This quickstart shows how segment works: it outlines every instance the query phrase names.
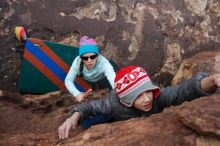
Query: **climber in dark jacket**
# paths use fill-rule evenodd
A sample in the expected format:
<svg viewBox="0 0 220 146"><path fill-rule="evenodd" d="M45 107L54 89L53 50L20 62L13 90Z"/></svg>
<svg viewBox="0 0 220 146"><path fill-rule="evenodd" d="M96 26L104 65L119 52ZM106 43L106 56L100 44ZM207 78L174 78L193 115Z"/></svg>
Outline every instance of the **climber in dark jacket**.
<svg viewBox="0 0 220 146"><path fill-rule="evenodd" d="M60 126L58 130L60 139L68 138L68 135L71 128L73 129L77 126L78 122L82 122L88 119L89 117L99 115L106 115L111 116L114 121L125 120L127 119L145 116L149 116L163 111L163 109L172 105L178 105L186 101L190 101L203 96L208 96L213 94L220 86L220 74L215 74L210 76L206 73L199 73L191 79L186 81L179 85L174 87L169 87L162 89L152 84L152 83L148 75L143 68L135 66L129 66L122 69L116 73L115 84L115 89L111 91L109 97L102 99L85 103L73 108L70 113L70 117Z"/></svg>

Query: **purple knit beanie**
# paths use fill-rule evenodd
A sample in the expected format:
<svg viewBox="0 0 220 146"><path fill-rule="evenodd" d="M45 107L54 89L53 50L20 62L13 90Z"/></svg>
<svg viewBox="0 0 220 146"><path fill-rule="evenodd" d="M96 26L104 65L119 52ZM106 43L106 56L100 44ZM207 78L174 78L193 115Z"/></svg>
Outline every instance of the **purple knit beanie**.
<svg viewBox="0 0 220 146"><path fill-rule="evenodd" d="M84 36L80 38L80 45L79 52L79 56L81 56L87 53L92 53L99 54L99 49L98 51L97 45L94 39L87 37L88 36Z"/></svg>

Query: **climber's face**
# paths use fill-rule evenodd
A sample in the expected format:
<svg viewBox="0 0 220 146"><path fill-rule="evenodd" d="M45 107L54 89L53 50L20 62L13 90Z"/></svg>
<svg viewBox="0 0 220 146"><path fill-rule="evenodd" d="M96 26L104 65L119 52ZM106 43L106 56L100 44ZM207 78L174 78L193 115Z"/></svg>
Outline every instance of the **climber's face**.
<svg viewBox="0 0 220 146"><path fill-rule="evenodd" d="M144 111L150 111L152 107L153 97L153 92L151 91L146 91L142 93L135 99L133 106L138 109Z"/></svg>
<svg viewBox="0 0 220 146"><path fill-rule="evenodd" d="M88 70L93 69L95 67L98 57L98 55L94 53L87 53L83 55L82 54L81 58L86 66Z"/></svg>

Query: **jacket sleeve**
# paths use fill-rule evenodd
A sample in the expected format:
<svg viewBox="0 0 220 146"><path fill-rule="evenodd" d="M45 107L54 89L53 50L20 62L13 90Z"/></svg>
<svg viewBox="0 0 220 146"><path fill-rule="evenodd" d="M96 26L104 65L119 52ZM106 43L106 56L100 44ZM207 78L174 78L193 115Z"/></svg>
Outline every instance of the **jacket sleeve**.
<svg viewBox="0 0 220 146"><path fill-rule="evenodd" d="M211 91L213 92L207 93L203 92L201 89L200 85L200 81L204 78L210 76L206 73L198 73L196 76L191 79L187 80L181 84L177 86L173 87L169 87L162 89L160 94L158 98L158 103L159 109L163 110L166 107L168 107L172 105L178 105L186 101L190 101L200 97L203 96L208 96L214 93L216 90Z"/></svg>
<svg viewBox="0 0 220 146"><path fill-rule="evenodd" d="M112 65L110 63L107 59L104 60L106 60L103 66L103 69L105 73L105 75L107 78L112 88L113 90L114 88L114 83L115 77L116 75Z"/></svg>
<svg viewBox="0 0 220 146"><path fill-rule="evenodd" d="M77 75L79 67L77 62L79 57L76 57L72 64L70 69L65 79L65 85L68 90L72 95L76 97L80 92L75 86L74 83L74 81Z"/></svg>
<svg viewBox="0 0 220 146"><path fill-rule="evenodd" d="M108 96L107 98L98 100L94 100L89 102L84 103L72 108L70 112L70 116L75 112L79 112L80 114L80 121L81 121L88 118L90 116L98 115L103 114L110 114L112 112L112 108L110 103L110 99Z"/></svg>

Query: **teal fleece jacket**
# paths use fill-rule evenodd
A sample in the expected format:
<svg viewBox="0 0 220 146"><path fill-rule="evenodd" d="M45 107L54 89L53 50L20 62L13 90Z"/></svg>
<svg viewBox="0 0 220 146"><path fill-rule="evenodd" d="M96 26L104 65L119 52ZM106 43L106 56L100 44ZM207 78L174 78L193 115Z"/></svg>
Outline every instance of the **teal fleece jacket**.
<svg viewBox="0 0 220 146"><path fill-rule="evenodd" d="M110 63L104 56L100 55L99 54L95 67L92 69L88 70L86 66L84 64L83 71L83 78L88 81L92 82L96 82L102 79L106 76L113 90L114 88L114 80L116 75L112 65ZM75 86L74 83L74 81L77 75L79 75L79 71L81 59L78 55L74 60L68 73L65 79L65 85L68 90L72 95L76 97L77 95L81 93Z"/></svg>

